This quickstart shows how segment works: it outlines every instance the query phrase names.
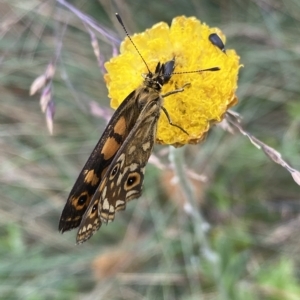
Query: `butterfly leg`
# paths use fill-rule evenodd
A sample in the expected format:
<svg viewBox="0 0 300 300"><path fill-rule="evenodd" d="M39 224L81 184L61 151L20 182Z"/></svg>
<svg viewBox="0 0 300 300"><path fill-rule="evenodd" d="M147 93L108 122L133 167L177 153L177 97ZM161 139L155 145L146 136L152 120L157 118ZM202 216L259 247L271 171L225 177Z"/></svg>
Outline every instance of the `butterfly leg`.
<svg viewBox="0 0 300 300"><path fill-rule="evenodd" d="M181 127L180 126L173 123L166 109L166 107L165 109L162 105L161 108L165 114L167 118L170 125L178 128L186 134L189 135L187 131L186 131Z"/></svg>
<svg viewBox="0 0 300 300"><path fill-rule="evenodd" d="M188 83L184 84L181 88L177 88L174 90L167 93L163 95L160 95L164 98L173 94L180 93L178 92L183 92L185 87L190 85L190 83Z"/></svg>
<svg viewBox="0 0 300 300"><path fill-rule="evenodd" d="M166 116L170 125L178 128L186 134L189 135L188 132L181 127L173 123L166 109L162 106L161 108ZM189 85L191 84L189 83L184 84L181 88L177 88L174 90L167 93L163 95L162 96L162 97L166 97L170 95L184 91L184 88Z"/></svg>

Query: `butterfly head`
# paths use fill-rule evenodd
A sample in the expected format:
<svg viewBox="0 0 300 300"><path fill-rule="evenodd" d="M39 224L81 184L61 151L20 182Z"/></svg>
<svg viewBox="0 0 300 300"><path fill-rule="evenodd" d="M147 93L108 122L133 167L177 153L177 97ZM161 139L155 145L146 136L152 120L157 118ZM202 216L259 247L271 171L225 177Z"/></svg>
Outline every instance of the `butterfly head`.
<svg viewBox="0 0 300 300"><path fill-rule="evenodd" d="M164 64L158 63L157 65L154 73L150 72L149 73L145 75L145 80L144 82L146 86L153 88L158 91L160 91L163 85L167 83L170 79L175 68L175 59L172 59Z"/></svg>

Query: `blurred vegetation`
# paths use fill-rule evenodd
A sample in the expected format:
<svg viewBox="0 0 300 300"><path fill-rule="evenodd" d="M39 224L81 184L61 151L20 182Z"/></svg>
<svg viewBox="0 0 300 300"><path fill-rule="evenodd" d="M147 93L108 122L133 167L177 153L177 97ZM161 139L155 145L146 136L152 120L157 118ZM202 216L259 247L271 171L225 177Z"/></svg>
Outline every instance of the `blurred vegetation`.
<svg viewBox="0 0 300 300"><path fill-rule="evenodd" d="M147 169L143 197L128 204L125 212L118 213L116 221L108 226L103 226L92 239L80 246L75 245L76 230L62 235L57 230L60 214L73 183L104 128L106 121L96 116L91 104L108 109L109 101L101 70L94 55L89 34L78 16L55 1L22 0L0 1L0 95L0 163L1 196L0 201L0 299L207 299L252 300L257 299L280 300L300 299L299 271L300 237L300 211L299 188L286 170L270 161L241 134L231 135L216 127L212 129L205 143L195 146L186 146L186 168L197 174L207 176L207 182L193 180L199 206L211 228L206 233L213 252L205 255L214 255L219 269L215 271L201 253L202 246L196 234L196 226L183 209L182 200L170 182L174 174L168 168L167 147L157 146L155 153L166 168L162 170L149 163ZM119 11L130 33L139 32L161 21L169 22L177 15L195 16L212 27L219 27L227 36L226 48L235 48L244 66L240 71L238 94L240 102L235 108L243 117L243 124L247 130L282 153L294 167L299 169L300 127L300 25L300 4L295 0L229 1L194 0L142 1L125 0L103 1L77 1L69 1L80 11L95 20L119 41L125 34L116 22L114 12ZM42 74L57 52L61 44L53 86L53 92L56 109L53 137L48 133L44 115L40 111L38 94L29 98L29 88L34 79ZM96 32L103 58L107 60L112 56L115 45Z"/></svg>

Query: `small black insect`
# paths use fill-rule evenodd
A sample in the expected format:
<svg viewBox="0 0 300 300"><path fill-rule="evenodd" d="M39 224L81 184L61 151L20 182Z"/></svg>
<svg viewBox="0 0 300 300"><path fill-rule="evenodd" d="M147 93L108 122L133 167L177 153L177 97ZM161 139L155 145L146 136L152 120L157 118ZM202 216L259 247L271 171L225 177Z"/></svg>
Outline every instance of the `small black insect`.
<svg viewBox="0 0 300 300"><path fill-rule="evenodd" d="M209 39L211 43L217 47L223 52L226 54L226 51L225 46L221 39L216 33L213 33L209 35Z"/></svg>

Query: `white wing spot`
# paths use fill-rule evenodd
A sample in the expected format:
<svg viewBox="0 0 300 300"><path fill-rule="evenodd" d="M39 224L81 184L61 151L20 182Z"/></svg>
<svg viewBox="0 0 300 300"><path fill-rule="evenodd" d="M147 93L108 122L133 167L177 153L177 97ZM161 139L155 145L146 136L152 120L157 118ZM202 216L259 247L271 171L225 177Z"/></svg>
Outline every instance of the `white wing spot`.
<svg viewBox="0 0 300 300"><path fill-rule="evenodd" d="M123 177L123 174L119 174L117 181L117 184L115 185L119 186ZM126 172L125 170L124 172Z"/></svg>
<svg viewBox="0 0 300 300"><path fill-rule="evenodd" d="M136 150L136 146L133 145L129 150L129 155L130 155Z"/></svg>
<svg viewBox="0 0 300 300"><path fill-rule="evenodd" d="M126 201L121 200L117 200L116 203L116 207L123 206L125 202Z"/></svg>
<svg viewBox="0 0 300 300"><path fill-rule="evenodd" d="M107 187L106 185L104 189L103 188L102 197L105 198L106 197Z"/></svg>
<svg viewBox="0 0 300 300"><path fill-rule="evenodd" d="M108 211L110 207L109 203L107 199L108 198L104 199L102 208L104 209L102 210Z"/></svg>
<svg viewBox="0 0 300 300"><path fill-rule="evenodd" d="M114 181L112 181L111 184L110 189L113 190L114 186Z"/></svg>
<svg viewBox="0 0 300 300"><path fill-rule="evenodd" d="M136 163L132 163L130 166L130 171L133 171L137 169L138 168L138 164Z"/></svg>
<svg viewBox="0 0 300 300"><path fill-rule="evenodd" d="M125 154L124 153L120 155L118 159L118 162L121 162L121 169L123 167L125 160Z"/></svg>
<svg viewBox="0 0 300 300"><path fill-rule="evenodd" d="M145 151L149 150L149 149L151 146L149 141L145 143L142 145L143 150Z"/></svg>
<svg viewBox="0 0 300 300"><path fill-rule="evenodd" d="M100 218L102 222L107 223L108 218L108 214L102 211L100 215Z"/></svg>
<svg viewBox="0 0 300 300"><path fill-rule="evenodd" d="M132 190L126 193L126 198L129 198L131 195L136 194L137 194L138 191L136 190Z"/></svg>

